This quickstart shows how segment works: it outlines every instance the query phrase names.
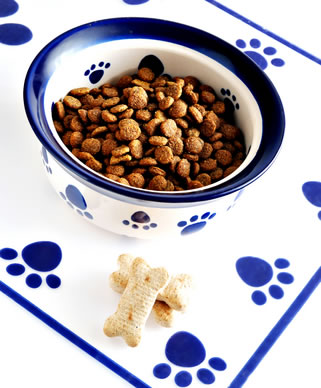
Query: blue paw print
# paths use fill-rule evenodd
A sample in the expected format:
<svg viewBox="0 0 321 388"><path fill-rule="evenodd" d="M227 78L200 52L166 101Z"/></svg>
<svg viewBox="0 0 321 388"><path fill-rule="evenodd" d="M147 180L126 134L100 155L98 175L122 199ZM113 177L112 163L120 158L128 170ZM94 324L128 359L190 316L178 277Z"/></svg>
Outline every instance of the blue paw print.
<svg viewBox="0 0 321 388"><path fill-rule="evenodd" d="M8 45L20 45L26 43L32 39L32 33L29 28L21 24L13 23L0 24L0 43ZM19 5L13 0L0 0L0 17L6 17L14 14L18 11Z"/></svg>
<svg viewBox="0 0 321 388"><path fill-rule="evenodd" d="M104 63L102 60L98 65L98 67L94 64L91 65L90 69L87 69L84 74L86 76L88 76L91 83L94 84L98 83L102 78L104 74L105 69L109 68L110 67L110 63Z"/></svg>
<svg viewBox="0 0 321 388"><path fill-rule="evenodd" d="M148 214L143 211L138 211L134 213L133 213L131 217L131 221L135 222L131 224L128 220L123 220L122 223L127 226L128 225L132 224L131 225L133 229L139 229L139 225L137 224L142 224L143 226L141 227L145 230L149 230L151 228L156 228L158 224L154 223L150 223L150 218Z"/></svg>
<svg viewBox="0 0 321 388"><path fill-rule="evenodd" d="M270 264L264 260L256 257L246 256L237 260L236 267L237 272L241 279L249 286L257 288L267 285L273 279L273 270ZM280 299L285 295L283 290L279 285L274 284L270 285L268 290L271 297L275 299ZM266 304L267 298L264 292L260 290L257 290L252 293L252 299L255 304L261 305ZM294 277L289 272L279 272L277 276L278 281L283 284L290 284L294 281ZM288 260L279 257L274 263L275 267L278 269L283 269L288 268L290 264Z"/></svg>
<svg viewBox="0 0 321 388"><path fill-rule="evenodd" d="M198 338L192 334L184 331L181 331L174 334L168 341L165 350L165 354L168 360L175 365L184 368L190 368L198 366L202 364L206 357L206 352L204 346ZM184 369L175 375L174 380L177 386L182 387L188 387L192 382L192 374ZM153 370L154 376L159 379L165 379L171 375L171 366L166 363L160 363L155 366ZM203 383L207 385L213 384L215 381L215 375L209 368L200 368L197 372L198 379ZM210 367L217 371L221 371L225 370L227 366L225 361L218 357L213 357L207 361Z"/></svg>
<svg viewBox="0 0 321 388"><path fill-rule="evenodd" d="M223 100L226 106L226 109L232 112L234 112L235 109L238 110L240 109L239 102L238 104L236 96L232 94L230 90L228 89L221 88L220 93L221 91L221 95L225 97L224 100Z"/></svg>
<svg viewBox="0 0 321 388"><path fill-rule="evenodd" d="M249 50L243 52L248 55L251 59L255 61L258 66L263 70L267 68L268 62L265 56L273 56L278 52L275 48L271 46L263 48L263 55L257 51ZM278 67L282 67L285 63L283 59L279 58L271 58L271 65ZM252 49L257 50L261 47L261 42L257 39L250 39L250 45ZM236 46L242 49L246 49L247 45L245 41L239 38L236 42Z"/></svg>
<svg viewBox="0 0 321 388"><path fill-rule="evenodd" d="M317 207L321 207L321 182L315 181L308 181L303 184L302 189L304 195L307 200L313 205ZM318 213L318 217L321 221L321 209Z"/></svg>
<svg viewBox="0 0 321 388"><path fill-rule="evenodd" d="M122 0L127 4L133 5L137 5L150 1L148 0Z"/></svg>
<svg viewBox="0 0 321 388"><path fill-rule="evenodd" d="M40 242L35 242L28 245L23 248L21 255L25 265L18 263L12 263L7 266L6 269L9 274L13 276L18 276L23 274L26 270L25 264L29 268L41 272L48 272L52 271L58 267L62 258L62 253L60 248L56 243L49 241L38 241ZM42 277L37 273L31 273L26 278L26 284L31 288L38 288L42 283ZM18 252L12 248L4 248L0 250L0 257L5 260L10 261L16 259L18 256ZM61 281L59 277L53 274L48 274L46 278L46 282L49 287L54 289L59 287L61 285Z"/></svg>
<svg viewBox="0 0 321 388"><path fill-rule="evenodd" d="M212 219L216 214L216 213L205 212L200 218L200 220L198 215L195 215L190 218L189 223L186 221L182 221L178 222L177 226L184 229L181 230L181 235L184 235L196 232L204 228L207 223L207 221Z"/></svg>
<svg viewBox="0 0 321 388"><path fill-rule="evenodd" d="M44 166L45 166L48 173L51 174L52 174L52 170L50 166L49 165L48 155L46 150L43 146L41 152L41 153Z"/></svg>
<svg viewBox="0 0 321 388"><path fill-rule="evenodd" d="M72 185L68 185L65 190L65 194L61 192L60 193L61 197L65 200L70 207L76 210L79 215L87 217L89 219L93 219L93 217L88 211L84 211L87 209L87 205L85 199L81 193L78 188Z"/></svg>

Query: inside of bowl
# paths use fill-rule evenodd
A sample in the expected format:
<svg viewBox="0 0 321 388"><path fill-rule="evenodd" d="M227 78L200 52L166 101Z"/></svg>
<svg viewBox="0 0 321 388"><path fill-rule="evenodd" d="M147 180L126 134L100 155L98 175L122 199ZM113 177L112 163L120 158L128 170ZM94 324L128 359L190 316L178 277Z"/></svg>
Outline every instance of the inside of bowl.
<svg viewBox="0 0 321 388"><path fill-rule="evenodd" d="M97 44L75 52L69 51L69 54L61 55L56 63L56 68L48 82L44 98L46 118L54 136L61 147L75 162L94 174L98 174L79 161L67 148L62 142L54 127L52 117L52 107L55 102L61 99L73 88L82 87L94 88L108 82L113 84L123 75L136 73L139 65L143 59L151 55L158 60L158 69L172 76L184 76L193 75L203 83L213 87L219 99L223 100L234 113L235 124L243 131L246 149L246 157L242 164L231 174L217 182L205 187L207 189L221 184L231 179L248 166L255 156L260 145L262 134L262 118L257 102L248 88L236 75L216 61L194 50L172 43L149 39L124 39ZM205 188L199 188L191 191L203 190Z"/></svg>

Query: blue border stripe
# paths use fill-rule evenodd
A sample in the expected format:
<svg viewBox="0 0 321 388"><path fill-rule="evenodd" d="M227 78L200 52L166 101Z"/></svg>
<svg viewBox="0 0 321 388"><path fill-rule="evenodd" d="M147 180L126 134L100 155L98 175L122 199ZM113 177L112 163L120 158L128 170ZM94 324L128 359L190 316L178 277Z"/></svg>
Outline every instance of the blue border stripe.
<svg viewBox="0 0 321 388"><path fill-rule="evenodd" d="M6 295L46 324L89 355L101 363L106 367L135 387L140 388L151 388L151 387L135 376L94 347L77 335L39 308L30 302L21 295L1 281L0 282L0 291Z"/></svg>
<svg viewBox="0 0 321 388"><path fill-rule="evenodd" d="M229 388L241 388L248 378L253 372L277 340L297 314L321 282L321 266L313 276L285 313L273 328L254 353L229 386Z"/></svg>
<svg viewBox="0 0 321 388"><path fill-rule="evenodd" d="M240 20L254 28L276 40L291 49L311 60L321 65L321 59L315 56L293 44L272 32L264 28L256 23L225 6L215 0L204 0L234 17Z"/></svg>

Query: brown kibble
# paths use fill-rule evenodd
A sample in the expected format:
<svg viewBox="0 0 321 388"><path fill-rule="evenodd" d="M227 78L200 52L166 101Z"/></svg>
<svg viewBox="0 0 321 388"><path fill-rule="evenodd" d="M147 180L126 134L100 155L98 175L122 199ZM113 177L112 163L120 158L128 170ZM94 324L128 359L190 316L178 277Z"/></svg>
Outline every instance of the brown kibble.
<svg viewBox="0 0 321 388"><path fill-rule="evenodd" d="M222 168L218 167L219 168L214 169L210 174L212 180L215 181L222 179L223 175L223 173L224 173Z"/></svg>
<svg viewBox="0 0 321 388"><path fill-rule="evenodd" d="M133 116L134 112L135 111L131 108L130 108L126 110L118 116L120 120L123 119L127 118L131 118Z"/></svg>
<svg viewBox="0 0 321 388"><path fill-rule="evenodd" d="M229 124L222 124L220 129L224 137L228 140L235 140L235 139L240 137L240 130L236 126Z"/></svg>
<svg viewBox="0 0 321 388"><path fill-rule="evenodd" d="M142 166L153 166L157 165L157 161L154 158L150 157L145 157L143 158L139 161L139 165Z"/></svg>
<svg viewBox="0 0 321 388"><path fill-rule="evenodd" d="M203 184L198 180L193 180L189 182L188 185L188 189L193 190L191 189L196 189L204 187L203 186Z"/></svg>
<svg viewBox="0 0 321 388"><path fill-rule="evenodd" d="M217 101L213 104L212 109L216 114L224 114L225 112L225 103L222 101Z"/></svg>
<svg viewBox="0 0 321 388"><path fill-rule="evenodd" d="M121 113L127 110L128 108L128 106L124 104L120 104L116 105L111 108L110 107L110 111L112 114L116 114Z"/></svg>
<svg viewBox="0 0 321 388"><path fill-rule="evenodd" d="M131 155L127 154L119 156L114 156L112 155L110 159L110 165L117 165L118 163L131 161L132 159Z"/></svg>
<svg viewBox="0 0 321 388"><path fill-rule="evenodd" d="M203 122L203 116L199 109L198 110L196 106L190 106L188 110L190 114L197 123L199 124Z"/></svg>
<svg viewBox="0 0 321 388"><path fill-rule="evenodd" d="M216 125L214 121L207 119L205 119L202 123L200 127L200 130L203 136L208 137L214 136L213 135L216 129Z"/></svg>
<svg viewBox="0 0 321 388"><path fill-rule="evenodd" d="M86 124L88 123L88 119L87 114L88 114L87 110L83 109L79 109L78 112L78 114L83 123Z"/></svg>
<svg viewBox="0 0 321 388"><path fill-rule="evenodd" d="M116 105L120 102L120 98L118 97L112 97L110 98L109 98L105 100L104 101L101 106L103 109L112 107Z"/></svg>
<svg viewBox="0 0 321 388"><path fill-rule="evenodd" d="M125 75L121 77L118 81L116 86L123 89L123 88L127 88L131 84L132 78L130 75Z"/></svg>
<svg viewBox="0 0 321 388"><path fill-rule="evenodd" d="M199 154L201 152L204 145L204 142L200 137L190 136L185 140L185 150L189 153L195 154Z"/></svg>
<svg viewBox="0 0 321 388"><path fill-rule="evenodd" d="M215 99L215 95L212 93L206 90L203 90L201 93L200 98L202 102L209 105L214 103Z"/></svg>
<svg viewBox="0 0 321 388"><path fill-rule="evenodd" d="M112 155L117 157L120 156L124 155L128 153L129 153L130 149L127 145L122 145L118 147L117 147L111 151Z"/></svg>
<svg viewBox="0 0 321 388"><path fill-rule="evenodd" d="M93 123L97 123L98 124L100 122L101 114L102 113L100 108L97 107L89 110L88 111L87 116L89 120Z"/></svg>
<svg viewBox="0 0 321 388"><path fill-rule="evenodd" d="M152 92L154 91L154 89L150 87L150 83L148 82L143 81L139 79L133 79L131 83L132 84L136 86L142 87L145 91Z"/></svg>
<svg viewBox="0 0 321 388"><path fill-rule="evenodd" d="M178 99L176 102L175 100L169 110L168 114L173 118L181 118L185 116L186 115L188 106L186 102L182 100Z"/></svg>
<svg viewBox="0 0 321 388"><path fill-rule="evenodd" d="M111 86L111 87L103 85L102 88L102 92L103 96L110 98L111 97L117 97L118 95L118 91L116 87Z"/></svg>
<svg viewBox="0 0 321 388"><path fill-rule="evenodd" d="M69 126L71 130L76 131L83 131L84 127L79 117L80 116L74 116L71 120Z"/></svg>
<svg viewBox="0 0 321 388"><path fill-rule="evenodd" d="M73 148L77 148L77 147L81 146L82 143L84 139L82 132L76 131L75 131L71 134L70 139L70 144Z"/></svg>
<svg viewBox="0 0 321 388"><path fill-rule="evenodd" d="M53 121L54 125L54 126L56 130L59 134L62 134L64 132L64 128L62 123L56 120Z"/></svg>
<svg viewBox="0 0 321 388"><path fill-rule="evenodd" d="M212 145L212 146L214 150L218 150L224 147L224 143L223 142L218 140L219 141L215 141Z"/></svg>
<svg viewBox="0 0 321 388"><path fill-rule="evenodd" d="M147 109L139 109L138 111L137 109L135 116L137 120L146 121L148 121L152 119L152 113Z"/></svg>
<svg viewBox="0 0 321 388"><path fill-rule="evenodd" d="M93 137L101 134L106 132L109 129L105 126L99 126L97 127L92 131L91 136Z"/></svg>
<svg viewBox="0 0 321 388"><path fill-rule="evenodd" d="M121 183L125 185L129 185L129 183L127 179L123 177L118 177L120 178L116 181L119 183Z"/></svg>
<svg viewBox="0 0 321 388"><path fill-rule="evenodd" d="M120 165L109 165L108 167L107 165L106 171L107 173L112 174L119 176L123 176L125 172L125 170L124 166Z"/></svg>
<svg viewBox="0 0 321 388"><path fill-rule="evenodd" d="M171 148L174 155L181 155L183 152L184 148L184 144L181 138L182 137L175 136L168 138L168 146Z"/></svg>
<svg viewBox="0 0 321 388"><path fill-rule="evenodd" d="M176 167L176 170L177 174L184 178L187 178L190 174L190 170L191 166L190 162L186 159L184 158L179 161Z"/></svg>
<svg viewBox="0 0 321 388"><path fill-rule="evenodd" d="M157 128L162 122L160 119L156 118L155 118L151 120L144 126L144 128L149 136L153 136Z"/></svg>
<svg viewBox="0 0 321 388"><path fill-rule="evenodd" d="M213 171L217 166L217 161L215 159L209 158L208 159L202 160L200 163L200 167L202 171Z"/></svg>
<svg viewBox="0 0 321 388"><path fill-rule="evenodd" d="M67 96L63 99L63 103L68 107L73 109L77 109L81 108L81 102L76 98L71 96Z"/></svg>
<svg viewBox="0 0 321 388"><path fill-rule="evenodd" d="M200 166L198 162L193 162L191 172L193 176L197 176L199 174L200 170Z"/></svg>
<svg viewBox="0 0 321 388"><path fill-rule="evenodd" d="M121 139L126 141L130 141L136 139L140 136L141 132L139 125L135 120L131 119L122 119L119 123L120 135Z"/></svg>
<svg viewBox="0 0 321 388"><path fill-rule="evenodd" d="M217 128L221 127L220 126L221 121L219 117L212 111L208 111L206 114L205 118L208 120L213 121L216 127Z"/></svg>
<svg viewBox="0 0 321 388"><path fill-rule="evenodd" d="M211 184L211 178L209 174L206 173L202 173L196 176L196 180L197 180L202 183L203 186L207 186L207 185Z"/></svg>
<svg viewBox="0 0 321 388"><path fill-rule="evenodd" d="M145 179L143 175L139 173L131 173L126 177L128 181L131 186L139 188L143 188L145 183Z"/></svg>
<svg viewBox="0 0 321 388"><path fill-rule="evenodd" d="M236 166L231 166L227 168L226 169L224 172L223 176L224 178L231 174L233 172L239 167Z"/></svg>
<svg viewBox="0 0 321 388"><path fill-rule="evenodd" d="M170 96L166 96L168 97L164 97L159 103L159 108L164 111L165 110L171 107L174 102L174 98Z"/></svg>
<svg viewBox="0 0 321 388"><path fill-rule="evenodd" d="M167 184L167 180L161 175L155 175L150 181L148 185L148 189L153 190L159 191L163 191L166 190Z"/></svg>
<svg viewBox="0 0 321 388"><path fill-rule="evenodd" d="M232 155L230 151L222 149L219 150L215 152L215 157L218 162L223 166L227 166L232 163Z"/></svg>
<svg viewBox="0 0 321 388"><path fill-rule="evenodd" d="M68 131L64 133L62 137L62 139L63 143L67 146L70 146L70 140L71 134L74 132L70 131Z"/></svg>
<svg viewBox="0 0 321 388"><path fill-rule="evenodd" d="M155 76L154 72L149 68L145 67L143 67L139 69L137 74L140 79L147 82L152 82L154 80Z"/></svg>
<svg viewBox="0 0 321 388"><path fill-rule="evenodd" d="M165 93L166 95L171 97L175 100L177 100L181 97L182 93L182 88L178 83L174 82L168 82L168 86L165 89Z"/></svg>
<svg viewBox="0 0 321 388"><path fill-rule="evenodd" d="M101 148L101 144L99 140L98 139L90 138L84 140L81 146L81 151L86 152L87 152L93 155L97 154L100 150Z"/></svg>
<svg viewBox="0 0 321 388"><path fill-rule="evenodd" d="M162 122L166 120L167 118L166 114L161 110L156 110L154 114L155 118L159 119Z"/></svg>
<svg viewBox="0 0 321 388"><path fill-rule="evenodd" d="M106 156L110 155L115 148L117 148L118 144L118 143L116 140L112 139L105 139L101 147L102 153L105 157Z"/></svg>
<svg viewBox="0 0 321 388"><path fill-rule="evenodd" d="M199 157L203 159L206 159L210 157L213 151L213 148L211 144L207 142L205 142L201 151L199 154Z"/></svg>
<svg viewBox="0 0 321 388"><path fill-rule="evenodd" d="M178 126L183 129L187 129L188 127L188 122L185 120L181 118L176 118L175 121L177 125Z"/></svg>
<svg viewBox="0 0 321 388"><path fill-rule="evenodd" d="M158 146L163 146L167 144L168 140L166 137L162 136L152 136L149 138L149 142L151 145Z"/></svg>
<svg viewBox="0 0 321 388"><path fill-rule="evenodd" d="M184 79L185 85L190 84L193 88L193 89L197 88L200 84L199 80L196 77L192 76L188 76L184 77Z"/></svg>
<svg viewBox="0 0 321 388"><path fill-rule="evenodd" d="M65 116L65 108L62 102L60 101L59 101L55 103L55 108L57 116L57 118L62 121Z"/></svg>
<svg viewBox="0 0 321 388"><path fill-rule="evenodd" d="M101 119L108 123L113 123L117 121L117 116L113 114L107 110L103 110L102 112L101 110ZM88 110L88 114L89 116L89 112Z"/></svg>
<svg viewBox="0 0 321 388"><path fill-rule="evenodd" d="M167 146L159 146L161 147L157 147L155 151L155 158L159 163L163 164L167 164L171 162L173 158L173 154L171 148Z"/></svg>
<svg viewBox="0 0 321 388"><path fill-rule="evenodd" d="M150 166L148 170L153 176L159 175L164 176L166 176L166 172L165 170L160 168L156 166Z"/></svg>
<svg viewBox="0 0 321 388"><path fill-rule="evenodd" d="M77 151L77 156L79 159L83 161L87 161L94 158L93 155L87 152L85 152L79 151L78 153Z"/></svg>
<svg viewBox="0 0 321 388"><path fill-rule="evenodd" d="M80 97L78 96L83 96L89 93L90 91L91 90L87 87L79 87L81 88L76 88L71 90L69 93L70 94L73 96Z"/></svg>
<svg viewBox="0 0 321 388"><path fill-rule="evenodd" d="M131 155L135 158L137 159L141 159L143 156L143 146L140 140L136 139L134 139L129 143L129 147Z"/></svg>
<svg viewBox="0 0 321 388"><path fill-rule="evenodd" d="M89 159L86 163L87 166L97 172L101 171L102 169L102 163L93 158L91 159Z"/></svg>
<svg viewBox="0 0 321 388"><path fill-rule="evenodd" d="M146 92L142 87L138 86L135 86L131 88L129 92L128 103L129 106L134 109L142 109L146 107L148 103L148 97Z"/></svg>
<svg viewBox="0 0 321 388"><path fill-rule="evenodd" d="M172 119L167 119L161 123L160 128L162 134L167 137L171 137L175 136L177 131L177 127L176 122Z"/></svg>
<svg viewBox="0 0 321 388"><path fill-rule="evenodd" d="M184 153L183 156L185 158L190 161L196 162L199 161L199 155L195 154Z"/></svg>

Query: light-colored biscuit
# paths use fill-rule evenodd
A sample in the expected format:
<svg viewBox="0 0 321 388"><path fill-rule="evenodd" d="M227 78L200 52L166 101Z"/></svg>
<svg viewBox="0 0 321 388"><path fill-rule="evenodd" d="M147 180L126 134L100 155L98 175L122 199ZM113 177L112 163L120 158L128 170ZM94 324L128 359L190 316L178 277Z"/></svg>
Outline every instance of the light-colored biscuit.
<svg viewBox="0 0 321 388"><path fill-rule="evenodd" d="M173 309L179 311L185 311L189 301L189 292L191 288L192 284L192 279L190 275L184 274L179 274L171 278L167 286L162 289L158 295L156 299L165 302ZM128 254L121 254L118 259L119 270L114 272L110 276L110 284L111 288L117 292L122 293L125 288L127 284L129 273L130 267L134 259L134 257Z"/></svg>
<svg viewBox="0 0 321 388"><path fill-rule="evenodd" d="M160 289L164 287L168 281L169 276L167 272L164 268L150 268L142 258L135 258L130 267L127 285L120 299L116 312L105 321L104 328L104 332L108 337L122 336L128 345L134 347L138 345L141 339L143 328L155 302Z"/></svg>
<svg viewBox="0 0 321 388"><path fill-rule="evenodd" d="M170 307L165 302L156 300L153 307L152 311L155 321L162 326L168 328L173 326L175 317L175 310L174 310Z"/></svg>

